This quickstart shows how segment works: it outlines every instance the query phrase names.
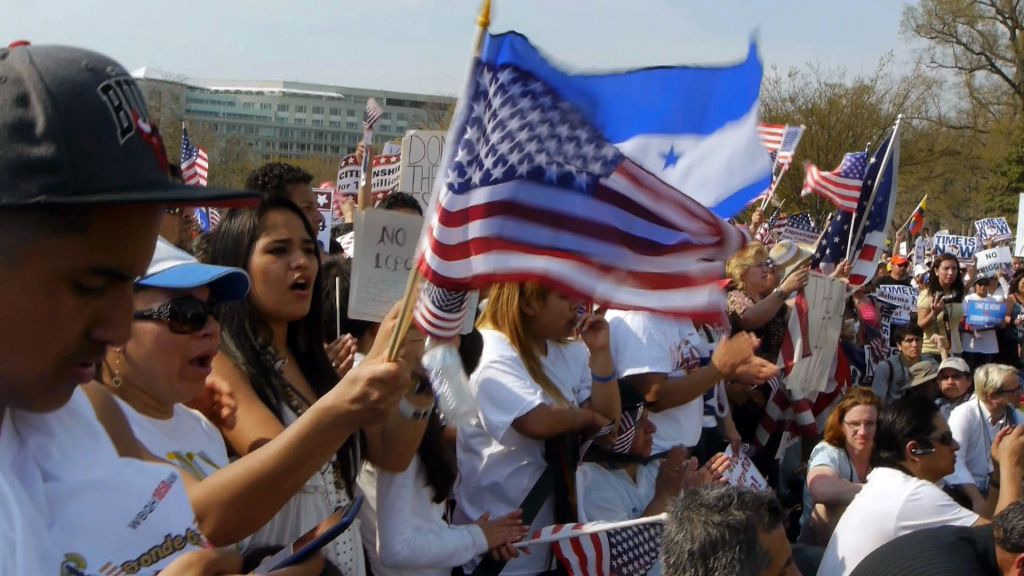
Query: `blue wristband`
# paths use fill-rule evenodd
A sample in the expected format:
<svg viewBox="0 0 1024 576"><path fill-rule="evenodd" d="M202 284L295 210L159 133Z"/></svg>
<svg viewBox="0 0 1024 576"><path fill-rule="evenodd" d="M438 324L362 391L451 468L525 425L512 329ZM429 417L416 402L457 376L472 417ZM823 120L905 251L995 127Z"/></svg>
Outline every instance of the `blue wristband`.
<svg viewBox="0 0 1024 576"><path fill-rule="evenodd" d="M597 375L592 372L592 381L603 384L610 383L617 380L616 376L614 372L610 375L606 377L602 377Z"/></svg>

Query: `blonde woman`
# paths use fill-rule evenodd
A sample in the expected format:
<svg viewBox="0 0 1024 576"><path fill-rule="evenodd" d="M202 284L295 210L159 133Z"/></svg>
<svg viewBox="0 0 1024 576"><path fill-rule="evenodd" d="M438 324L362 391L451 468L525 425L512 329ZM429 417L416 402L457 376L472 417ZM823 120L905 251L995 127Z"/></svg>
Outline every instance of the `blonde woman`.
<svg viewBox="0 0 1024 576"><path fill-rule="evenodd" d="M565 516L575 509L570 484L576 459L570 451L578 436L592 433L619 417L620 402L611 355L607 322L596 316L579 317L582 302L534 282L497 284L491 288L488 304L479 324L483 340L483 354L470 382L480 404L478 422L458 429L457 461L462 478L456 493L458 522L474 522L486 514L496 518L521 508L533 529L572 519ZM502 568L501 574L537 574L548 569L551 560L549 549L537 546L530 555L520 555ZM578 331L581 341L568 340ZM552 461L552 474L544 472L550 466L545 460ZM532 489L535 497L525 502Z"/></svg>

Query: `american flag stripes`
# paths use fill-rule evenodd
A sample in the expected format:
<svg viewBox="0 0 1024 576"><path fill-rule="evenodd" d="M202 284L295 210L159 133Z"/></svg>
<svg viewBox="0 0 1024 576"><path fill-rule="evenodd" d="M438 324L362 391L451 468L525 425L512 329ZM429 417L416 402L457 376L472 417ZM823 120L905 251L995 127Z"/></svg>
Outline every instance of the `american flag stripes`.
<svg viewBox="0 0 1024 576"><path fill-rule="evenodd" d="M207 153L202 149L193 145L187 133L187 129L183 127L181 147L181 169L184 183L188 185L206 187L208 182L208 175L209 165Z"/></svg>
<svg viewBox="0 0 1024 576"><path fill-rule="evenodd" d="M796 362L811 355L810 344L810 334L808 320L808 302L805 294L802 289L797 294L789 314L787 329L784 335L780 355L777 364L783 368L784 373L788 375L792 370Z"/></svg>
<svg viewBox="0 0 1024 576"><path fill-rule="evenodd" d="M758 134L762 143L772 156L774 161L783 142L786 133L787 125L783 124L777 124L761 123L758 127Z"/></svg>
<svg viewBox="0 0 1024 576"><path fill-rule="evenodd" d="M863 285L874 276L886 239L894 209L897 191L899 153L900 141L897 125L893 132L875 152L869 162L856 212L837 211L816 251L812 264L822 266L824 270L829 266L833 267L843 260L849 260L853 266L849 279L850 285L855 287ZM846 254L848 244L852 246L853 254L849 259ZM877 182L877 191L872 199L872 194Z"/></svg>
<svg viewBox="0 0 1024 576"><path fill-rule="evenodd" d="M383 111L381 107L378 103L375 98L368 98L363 123L363 131L372 131L377 121L381 118Z"/></svg>
<svg viewBox="0 0 1024 576"><path fill-rule="evenodd" d="M414 312L414 320L419 328L426 334L442 340L449 340L460 334L467 312L468 292L459 290L448 290L434 285L428 281L424 281L421 286L420 296Z"/></svg>
<svg viewBox="0 0 1024 576"><path fill-rule="evenodd" d="M816 194L826 199L834 205L841 211L852 212L856 209L858 200L860 196L868 161L867 154L863 152L846 154L838 168L831 172L823 172L810 162L805 164L805 182L800 196Z"/></svg>
<svg viewBox="0 0 1024 576"><path fill-rule="evenodd" d="M566 537L552 544L556 558L570 576L642 576L647 574L659 557L662 528L662 523L650 523L585 533L584 530L599 528L602 522L583 524L564 524L545 527L532 536L539 538L561 535ZM580 535L566 536L576 532Z"/></svg>
<svg viewBox="0 0 1024 576"><path fill-rule="evenodd" d="M567 102L541 80L511 65L496 67L477 62L467 99L450 138L454 148L424 243L420 271L429 282L449 290L470 290L496 281L538 279L562 290L614 308L651 310L713 322L721 318L725 307L721 290L711 283L721 277L722 263L743 244L742 234L699 204L623 156Z"/></svg>

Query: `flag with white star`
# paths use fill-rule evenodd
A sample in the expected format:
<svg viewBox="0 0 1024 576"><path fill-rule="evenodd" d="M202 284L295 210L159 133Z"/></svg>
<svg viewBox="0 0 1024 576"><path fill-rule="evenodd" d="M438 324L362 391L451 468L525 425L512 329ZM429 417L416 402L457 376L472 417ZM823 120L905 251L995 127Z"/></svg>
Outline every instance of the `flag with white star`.
<svg viewBox="0 0 1024 576"><path fill-rule="evenodd" d="M438 202L422 247L421 271L428 282L448 290L480 289L496 281L537 279L568 293L614 308L647 310L716 322L724 311L723 293L714 281L722 277L724 263L744 242L742 234L693 198L662 180L662 168L681 168L686 156L674 143L665 143L655 168L638 164L605 133L626 134L625 124L639 115L622 99L616 108L595 112L596 97L584 89L597 90L585 82L576 84L577 94L559 90L580 78L552 70L550 64L516 61L528 49L519 44L517 51L493 55L495 37L489 37L482 61L477 62L449 137ZM664 68L609 76L599 89L608 90L613 81L645 85L645 95L660 94L655 79L671 77ZM753 143L767 160L752 126ZM705 165L705 172L728 169ZM676 93L676 102L688 100Z"/></svg>
<svg viewBox="0 0 1024 576"><path fill-rule="evenodd" d="M873 277L886 240L894 210L897 190L900 138L899 140L898 124L891 135L885 139L869 160L855 212L836 211L827 230L818 246L812 262L813 266L820 266L824 269L833 268L842 260L848 260L854 265L849 278L851 286L861 286ZM852 241L852 257L848 259L846 253L851 234L855 235ZM872 193L878 180L878 186L872 198ZM892 150L885 158L891 145Z"/></svg>

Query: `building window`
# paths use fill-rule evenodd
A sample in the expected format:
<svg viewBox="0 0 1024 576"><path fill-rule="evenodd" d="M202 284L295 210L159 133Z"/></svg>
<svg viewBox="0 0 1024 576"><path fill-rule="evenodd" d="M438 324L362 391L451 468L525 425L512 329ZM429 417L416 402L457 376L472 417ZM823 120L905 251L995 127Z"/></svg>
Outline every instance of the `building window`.
<svg viewBox="0 0 1024 576"><path fill-rule="evenodd" d="M322 119L312 119L311 121L311 125L316 126L323 126L324 123Z"/></svg>
<svg viewBox="0 0 1024 576"><path fill-rule="evenodd" d="M389 120L391 117L391 113L389 112L383 112L381 116L381 119L385 120Z"/></svg>
<svg viewBox="0 0 1024 576"><path fill-rule="evenodd" d="M350 130L355 130L356 128L356 123L351 121L346 123L346 128Z"/></svg>
<svg viewBox="0 0 1024 576"><path fill-rule="evenodd" d="M331 133L330 136L330 141L333 142L341 142L341 134L339 133Z"/></svg>
<svg viewBox="0 0 1024 576"><path fill-rule="evenodd" d="M328 148L330 148L330 152L335 155L340 154L340 147L336 145L333 145Z"/></svg>
<svg viewBox="0 0 1024 576"><path fill-rule="evenodd" d="M315 114L323 114L324 108L321 106L313 106L312 109L312 113Z"/></svg>
<svg viewBox="0 0 1024 576"><path fill-rule="evenodd" d="M294 124L299 125L305 125L305 119L299 118L295 118L294 120Z"/></svg>
<svg viewBox="0 0 1024 576"><path fill-rule="evenodd" d="M289 105L287 104L278 104L277 107L277 111L280 112L288 112L289 110Z"/></svg>
<svg viewBox="0 0 1024 576"><path fill-rule="evenodd" d="M351 118L355 117L355 110L349 109L346 114L348 116L347 117Z"/></svg>
<svg viewBox="0 0 1024 576"><path fill-rule="evenodd" d="M268 111L272 109L272 107L270 103L260 103L260 110Z"/></svg>
<svg viewBox="0 0 1024 576"><path fill-rule="evenodd" d="M253 102L243 102L242 106L244 110L245 109L254 109L255 107L255 103Z"/></svg>
<svg viewBox="0 0 1024 576"><path fill-rule="evenodd" d="M306 111L306 106L304 105L296 105L294 111L297 113L305 113Z"/></svg>
<svg viewBox="0 0 1024 576"><path fill-rule="evenodd" d="M329 110L330 115L333 116L340 116L341 114L341 108L337 107L331 107Z"/></svg>
<svg viewBox="0 0 1024 576"><path fill-rule="evenodd" d="M331 120L329 122L329 127L334 128L341 128L342 124L341 121Z"/></svg>
<svg viewBox="0 0 1024 576"><path fill-rule="evenodd" d="M407 121L409 116L405 113L397 113L395 118L399 121Z"/></svg>

